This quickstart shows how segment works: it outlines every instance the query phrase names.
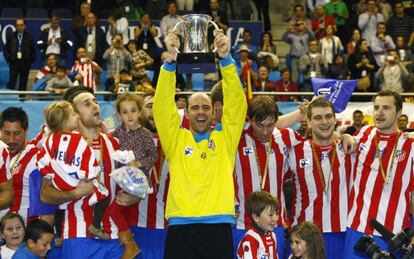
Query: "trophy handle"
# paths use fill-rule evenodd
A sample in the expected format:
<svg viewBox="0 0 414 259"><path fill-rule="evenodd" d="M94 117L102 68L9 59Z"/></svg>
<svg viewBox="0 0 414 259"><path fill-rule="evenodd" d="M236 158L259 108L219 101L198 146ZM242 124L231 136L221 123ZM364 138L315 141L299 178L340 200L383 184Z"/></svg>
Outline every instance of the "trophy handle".
<svg viewBox="0 0 414 259"><path fill-rule="evenodd" d="M220 29L218 26L213 20L209 20L209 23L213 24L213 25L217 31L218 30ZM213 53L217 52L217 47L215 47L212 51ZM215 37L215 32L214 35Z"/></svg>
<svg viewBox="0 0 414 259"><path fill-rule="evenodd" d="M177 34L178 32L179 26L185 21L181 19L178 23L176 23L172 31L172 32ZM181 52L177 49L179 48L175 48L175 51L176 49L177 53L179 53Z"/></svg>

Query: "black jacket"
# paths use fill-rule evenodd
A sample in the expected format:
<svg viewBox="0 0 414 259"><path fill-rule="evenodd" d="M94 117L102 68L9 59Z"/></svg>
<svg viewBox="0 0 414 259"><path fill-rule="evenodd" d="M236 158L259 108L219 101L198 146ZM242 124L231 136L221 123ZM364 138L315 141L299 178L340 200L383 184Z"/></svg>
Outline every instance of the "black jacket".
<svg viewBox="0 0 414 259"><path fill-rule="evenodd" d="M26 63L30 66L34 62L36 57L34 43L32 36L26 31L24 31L23 34L21 46L22 58L20 61ZM16 31L11 33L7 36L7 40L4 49L4 56L7 63L12 64L18 61L17 57L18 47L18 32Z"/></svg>
<svg viewBox="0 0 414 259"><path fill-rule="evenodd" d="M106 49L108 48L104 31L98 26L95 26L95 38L96 36L95 45L95 56L94 61L100 65L101 66L102 66L104 61L103 59L103 55ZM87 28L86 26L79 30L78 32L75 36L75 44L74 53L76 56L76 52L79 47L84 47L85 49L87 48L86 43L87 38L88 34Z"/></svg>

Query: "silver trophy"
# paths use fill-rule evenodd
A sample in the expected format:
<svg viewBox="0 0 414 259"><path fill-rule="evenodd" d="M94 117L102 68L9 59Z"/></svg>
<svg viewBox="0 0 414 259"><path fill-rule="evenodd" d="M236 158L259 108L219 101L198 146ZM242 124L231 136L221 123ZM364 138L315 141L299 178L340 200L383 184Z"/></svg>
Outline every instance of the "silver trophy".
<svg viewBox="0 0 414 259"><path fill-rule="evenodd" d="M181 17L181 19L174 27L173 31L182 36L182 43L183 47L181 52L177 50L179 53L177 59L177 70L181 73L204 73L215 72L215 58L214 56L215 48L211 53L209 49L208 36L209 23L212 23L215 28L220 29L210 16L203 14L189 14Z"/></svg>

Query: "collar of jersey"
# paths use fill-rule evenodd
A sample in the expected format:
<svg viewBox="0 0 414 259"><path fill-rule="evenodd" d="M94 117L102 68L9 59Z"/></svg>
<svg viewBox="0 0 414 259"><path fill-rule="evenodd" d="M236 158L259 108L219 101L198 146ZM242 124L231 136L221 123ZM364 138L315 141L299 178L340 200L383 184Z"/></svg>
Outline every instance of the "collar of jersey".
<svg viewBox="0 0 414 259"><path fill-rule="evenodd" d="M208 140L210 136L210 131L205 131L207 132L200 133L196 133L194 134L194 138L197 143L202 141L203 140Z"/></svg>

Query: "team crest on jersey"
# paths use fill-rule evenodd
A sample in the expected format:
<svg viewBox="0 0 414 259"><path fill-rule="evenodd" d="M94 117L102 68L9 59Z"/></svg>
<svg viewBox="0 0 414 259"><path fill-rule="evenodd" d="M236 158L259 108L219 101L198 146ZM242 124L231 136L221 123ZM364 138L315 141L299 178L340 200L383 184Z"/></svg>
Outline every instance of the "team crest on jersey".
<svg viewBox="0 0 414 259"><path fill-rule="evenodd" d="M260 259L269 259L269 258L268 254L265 254L261 256Z"/></svg>
<svg viewBox="0 0 414 259"><path fill-rule="evenodd" d="M251 147L244 147L243 150L243 154L246 156L251 156L249 155L253 154L253 148Z"/></svg>
<svg viewBox="0 0 414 259"><path fill-rule="evenodd" d="M339 143L337 144L339 145L337 145L339 149L339 150L343 150L343 143L341 142Z"/></svg>
<svg viewBox="0 0 414 259"><path fill-rule="evenodd" d="M321 162L328 158L329 158L330 152L331 151L327 152L322 152L321 155L321 159L320 157Z"/></svg>
<svg viewBox="0 0 414 259"><path fill-rule="evenodd" d="M213 151L215 150L215 145L214 140L209 140L208 144L208 148Z"/></svg>
<svg viewBox="0 0 414 259"><path fill-rule="evenodd" d="M384 156L386 149L385 147L384 149L383 149L379 151L381 158ZM378 154L376 151L374 154L374 158L378 158Z"/></svg>
<svg viewBox="0 0 414 259"><path fill-rule="evenodd" d="M192 147L186 146L184 152L185 155L187 156L191 156L193 153L194 152L194 148Z"/></svg>
<svg viewBox="0 0 414 259"><path fill-rule="evenodd" d="M406 159L406 152L405 152L402 150L397 150L396 153L397 160L398 162L403 161Z"/></svg>
<svg viewBox="0 0 414 259"><path fill-rule="evenodd" d="M287 156L289 152L289 148L287 147L283 147L283 152L285 156Z"/></svg>
<svg viewBox="0 0 414 259"><path fill-rule="evenodd" d="M308 158L303 158L305 159L301 159L299 162L300 168L304 168L308 166L310 166L310 162Z"/></svg>
<svg viewBox="0 0 414 259"><path fill-rule="evenodd" d="M362 143L362 144L359 145L359 152L364 152L366 149L366 145Z"/></svg>

